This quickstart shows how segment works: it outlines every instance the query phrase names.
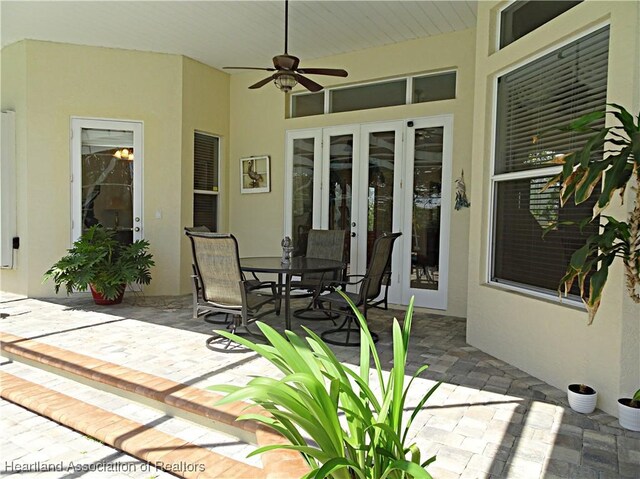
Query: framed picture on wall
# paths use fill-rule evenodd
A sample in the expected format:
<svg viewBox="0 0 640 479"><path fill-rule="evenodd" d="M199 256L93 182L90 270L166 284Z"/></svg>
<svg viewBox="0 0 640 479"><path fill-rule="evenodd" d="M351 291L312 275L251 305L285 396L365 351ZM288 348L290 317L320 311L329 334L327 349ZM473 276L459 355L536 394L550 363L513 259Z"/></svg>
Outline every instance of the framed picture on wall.
<svg viewBox="0 0 640 479"><path fill-rule="evenodd" d="M255 156L240 159L241 175L241 193L264 193L270 191L270 156Z"/></svg>

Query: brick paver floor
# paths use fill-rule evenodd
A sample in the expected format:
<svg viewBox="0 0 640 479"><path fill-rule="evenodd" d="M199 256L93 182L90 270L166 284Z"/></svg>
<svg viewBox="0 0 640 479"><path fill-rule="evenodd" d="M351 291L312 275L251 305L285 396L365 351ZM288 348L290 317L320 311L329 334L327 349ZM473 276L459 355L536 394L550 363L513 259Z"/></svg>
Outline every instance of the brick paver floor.
<svg viewBox="0 0 640 479"><path fill-rule="evenodd" d="M597 410L592 415L582 415L569 410L564 392L467 344L464 319L416 312L409 356L408 375L426 362L430 367L417 382L409 406L428 388L440 379L444 382L417 417L411 432L412 437L423 449L423 455L437 454L437 460L428 470L435 478L562 478L599 479L640 477L640 434L620 428L615 418ZM224 383L245 384L252 375L279 375L275 368L251 352L225 353L205 349L205 340L215 326L191 318L190 297L148 298L128 293L124 304L111 307L98 307L85 295L49 300L29 299L3 294L0 300L0 313L8 315L0 321L0 330L198 387ZM95 461L106 456L128 461L104 445L91 443L85 438L9 403L2 402L2 459L0 475L8 475L7 462L35 457L43 461L52 461L61 457L71 460L85 456ZM391 317L403 317L403 311L376 311L370 314L371 329L380 334L378 348L384 364L391 365ZM146 474L63 475L47 477L166 477L162 471L151 471ZM358 348L335 347L336 354L345 363L358 364ZM320 331L331 323L294 320L294 329L301 333L300 323ZM273 317L266 320L281 329L281 319Z"/></svg>

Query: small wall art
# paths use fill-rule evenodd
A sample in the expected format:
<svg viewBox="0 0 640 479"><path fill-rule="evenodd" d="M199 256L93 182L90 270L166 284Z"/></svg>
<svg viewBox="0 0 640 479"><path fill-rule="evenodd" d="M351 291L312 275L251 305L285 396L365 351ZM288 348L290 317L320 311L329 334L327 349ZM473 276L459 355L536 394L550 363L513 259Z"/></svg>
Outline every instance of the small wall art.
<svg viewBox="0 0 640 479"><path fill-rule="evenodd" d="M241 193L261 193L270 192L270 156L254 156L240 159L241 175Z"/></svg>

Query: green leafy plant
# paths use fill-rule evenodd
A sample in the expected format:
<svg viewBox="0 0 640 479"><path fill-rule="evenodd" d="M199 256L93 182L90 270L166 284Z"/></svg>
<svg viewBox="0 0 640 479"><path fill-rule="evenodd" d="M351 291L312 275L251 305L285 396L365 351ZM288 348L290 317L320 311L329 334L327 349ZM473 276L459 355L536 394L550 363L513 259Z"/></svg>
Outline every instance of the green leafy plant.
<svg viewBox="0 0 640 479"><path fill-rule="evenodd" d="M629 405L631 406L629 407L640 408L640 389L638 389L635 393Z"/></svg>
<svg viewBox="0 0 640 479"><path fill-rule="evenodd" d="M576 280L580 288L580 294L589 314L589 325L593 322L601 302L603 290L608 278L609 269L615 258L621 258L625 266L626 285L629 296L636 302L640 302L640 186L640 115L635 118L621 105L609 104L610 110L606 112L593 112L575 121L562 129L578 132L594 132L582 148L566 155L560 155L552 161L562 165L562 171L548 182L547 187L561 182L560 198L562 206L573 197L577 205L596 195L597 201L592 217L579 222L582 229L591 222L607 221L603 224L599 224L599 231L587 237L584 245L574 252L559 288L566 296ZM636 187L633 207L627 222L618 220L614 217L600 214L610 203L616 191L623 198L626 188L635 181ZM601 123L606 114L613 115L619 124L609 127L593 127L594 123ZM603 155L593 154L601 150L605 151Z"/></svg>
<svg viewBox="0 0 640 479"><path fill-rule="evenodd" d="M45 272L44 280L53 279L56 294L63 285L68 295L75 290L84 292L90 284L107 299L115 299L122 291L123 286L130 283L149 284L151 280L150 268L155 264L152 256L148 251L150 244L145 240L138 240L130 244L124 244L117 240L114 231L106 229L99 225L95 225L86 230L67 253Z"/></svg>
<svg viewBox="0 0 640 479"><path fill-rule="evenodd" d="M413 382L428 366L421 366L408 382L405 378L407 357L413 310L413 298L409 304L402 328L395 318L393 324L393 367L386 379L365 318L345 295L361 326L361 340L359 369L347 367L340 362L329 347L311 330L304 328L308 336L303 339L291 331L286 331L283 336L264 323L256 323L270 344L262 345L224 331L217 333L256 352L268 360L285 375L280 379L255 377L245 386L221 385L209 388L214 390L229 393L219 404L249 399L262 406L271 416L247 414L239 418L255 420L267 425L282 434L291 443L258 448L252 455L279 448L300 451L312 468L305 478L366 479L431 478L425 468L435 460L434 456L423 461L419 447L414 443L407 445L409 429L415 417L440 383L435 384L417 403L412 413L407 416L405 412L408 392ZM377 395L370 380L371 361L380 391ZM306 433L316 445L308 444L300 431Z"/></svg>

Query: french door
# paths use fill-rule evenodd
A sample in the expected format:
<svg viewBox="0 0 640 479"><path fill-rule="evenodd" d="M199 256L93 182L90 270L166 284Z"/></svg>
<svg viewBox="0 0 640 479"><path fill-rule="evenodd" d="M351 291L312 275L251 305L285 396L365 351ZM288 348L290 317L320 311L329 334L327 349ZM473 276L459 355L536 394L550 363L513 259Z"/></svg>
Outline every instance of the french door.
<svg viewBox="0 0 640 479"><path fill-rule="evenodd" d="M450 153L445 153L444 139L452 126L444 123L445 117L407 122L401 121L341 126L322 129L299 130L287 132L286 156L288 176L285 192L285 234L290 235L299 253L303 254L306 246L306 234L310 228L346 230L345 250L350 274L364 274L370 259L373 243L383 232L400 231L404 234L394 248L389 300L394 303L408 303L410 295L416 296L416 305L446 309L446 268L448 248L439 247L444 243L448 244L448 213L441 203L450 202ZM428 269L425 261L428 235L430 240Z"/></svg>
<svg viewBox="0 0 640 479"><path fill-rule="evenodd" d="M142 162L143 156L142 123L138 122L73 118L71 122L72 183L72 240L76 240L85 230L94 225L99 224L116 232L117 238L125 244L143 238L142 203Z"/></svg>

